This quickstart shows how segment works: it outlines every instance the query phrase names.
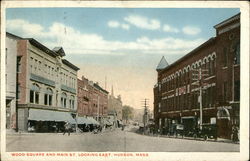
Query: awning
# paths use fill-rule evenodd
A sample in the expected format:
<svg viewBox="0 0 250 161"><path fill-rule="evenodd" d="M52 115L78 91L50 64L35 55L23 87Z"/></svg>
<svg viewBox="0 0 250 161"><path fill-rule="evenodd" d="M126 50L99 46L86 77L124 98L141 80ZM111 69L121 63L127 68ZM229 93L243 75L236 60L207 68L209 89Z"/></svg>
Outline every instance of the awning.
<svg viewBox="0 0 250 161"><path fill-rule="evenodd" d="M90 123L88 124L94 124L99 125L99 121L98 123L94 118L90 117L87 117L87 118Z"/></svg>
<svg viewBox="0 0 250 161"><path fill-rule="evenodd" d="M60 122L64 121L64 122L66 121L72 124L75 124L76 122L72 117L70 113L68 112L53 111L49 110L34 109L30 109L29 111L29 115L28 120L43 121L55 121Z"/></svg>
<svg viewBox="0 0 250 161"><path fill-rule="evenodd" d="M185 117L181 117L181 119L195 119L195 116L183 116Z"/></svg>
<svg viewBox="0 0 250 161"><path fill-rule="evenodd" d="M108 125L112 125L114 124L110 121L105 119L103 120L104 124Z"/></svg>
<svg viewBox="0 0 250 161"><path fill-rule="evenodd" d="M77 120L77 124L87 124L85 125L90 124L92 123L85 117L78 117Z"/></svg>
<svg viewBox="0 0 250 161"><path fill-rule="evenodd" d="M117 120L121 126L122 124L123 126L123 122L121 120Z"/></svg>

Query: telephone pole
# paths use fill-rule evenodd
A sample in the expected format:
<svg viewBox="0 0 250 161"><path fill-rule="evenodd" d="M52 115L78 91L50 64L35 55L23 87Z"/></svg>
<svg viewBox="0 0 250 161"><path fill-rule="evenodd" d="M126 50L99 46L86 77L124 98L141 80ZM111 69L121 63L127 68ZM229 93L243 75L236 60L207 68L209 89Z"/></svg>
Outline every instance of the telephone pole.
<svg viewBox="0 0 250 161"><path fill-rule="evenodd" d="M197 72L192 74L193 78L194 81L198 81L199 89L199 95L198 99L200 112L200 129L202 129L203 119L203 110L202 99L203 81L203 77L209 75L204 73L205 72L209 71L205 69L201 69L203 68L201 67L197 70L193 69L193 71Z"/></svg>
<svg viewBox="0 0 250 161"><path fill-rule="evenodd" d="M144 111L143 119L144 129L144 134L145 134L147 123L148 125L148 107L149 107L148 103L149 99L145 98L142 103L143 103Z"/></svg>

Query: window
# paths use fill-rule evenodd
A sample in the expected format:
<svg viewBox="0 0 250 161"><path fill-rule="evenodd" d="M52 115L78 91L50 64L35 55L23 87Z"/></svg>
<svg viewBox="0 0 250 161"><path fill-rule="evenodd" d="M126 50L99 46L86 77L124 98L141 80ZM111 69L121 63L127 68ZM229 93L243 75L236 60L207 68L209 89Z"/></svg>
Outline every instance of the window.
<svg viewBox="0 0 250 161"><path fill-rule="evenodd" d="M239 42L236 46L235 51L234 63L236 64L240 64L240 45Z"/></svg>
<svg viewBox="0 0 250 161"><path fill-rule="evenodd" d="M239 81L235 81L234 84L234 101L240 101L240 81L238 80Z"/></svg>
<svg viewBox="0 0 250 161"><path fill-rule="evenodd" d="M211 105L214 106L215 102L215 94L213 94L217 91L215 91L215 87L213 87L215 86L211 87Z"/></svg>
<svg viewBox="0 0 250 161"><path fill-rule="evenodd" d="M67 97L66 93L62 93L61 100L61 107L66 108L67 104Z"/></svg>
<svg viewBox="0 0 250 161"><path fill-rule="evenodd" d="M74 109L75 100L74 96L71 96L70 101L70 108L73 109Z"/></svg>
<svg viewBox="0 0 250 161"><path fill-rule="evenodd" d="M161 103L159 103L158 106L158 112L161 112Z"/></svg>
<svg viewBox="0 0 250 161"><path fill-rule="evenodd" d="M41 61L39 61L38 68L39 74L41 71Z"/></svg>
<svg viewBox="0 0 250 161"><path fill-rule="evenodd" d="M5 48L6 55L5 60L6 66L7 64L8 60L7 62L8 49L6 48Z"/></svg>
<svg viewBox="0 0 250 161"><path fill-rule="evenodd" d="M19 99L20 99L20 84L18 84L17 87L17 93L16 98Z"/></svg>
<svg viewBox="0 0 250 161"><path fill-rule="evenodd" d="M223 50L223 57L224 55L223 60L223 66L226 67L228 62L228 53L227 48L224 47Z"/></svg>
<svg viewBox="0 0 250 161"><path fill-rule="evenodd" d="M47 89L44 96L44 104L47 105L51 106L52 104L53 93L52 89L48 88Z"/></svg>
<svg viewBox="0 0 250 161"><path fill-rule="evenodd" d="M213 75L215 74L215 60L211 60L210 63L210 73L208 74Z"/></svg>
<svg viewBox="0 0 250 161"><path fill-rule="evenodd" d="M30 103L40 104L39 103L39 90L40 90L38 85L36 84L32 84L30 92Z"/></svg>
<svg viewBox="0 0 250 161"><path fill-rule="evenodd" d="M17 57L17 72L20 73L21 71L21 57Z"/></svg>
<svg viewBox="0 0 250 161"><path fill-rule="evenodd" d="M228 91L227 90L228 86L227 88L227 83L226 80L223 84L223 95L224 101L227 101L227 93Z"/></svg>

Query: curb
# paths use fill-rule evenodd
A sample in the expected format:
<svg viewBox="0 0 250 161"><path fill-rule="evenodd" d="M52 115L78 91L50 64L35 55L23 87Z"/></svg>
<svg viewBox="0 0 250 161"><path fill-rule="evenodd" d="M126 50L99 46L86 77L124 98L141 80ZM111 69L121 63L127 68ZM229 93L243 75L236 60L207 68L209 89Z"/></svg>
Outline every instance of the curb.
<svg viewBox="0 0 250 161"><path fill-rule="evenodd" d="M241 144L238 142L234 142L230 140L226 139L218 138L217 140L211 139L209 139L205 140L201 138L197 138L195 139L191 137L182 137L184 138L180 137L176 137L163 135L146 135L144 136L159 137L165 138L178 139L192 140L197 141L202 141L206 142L204 141L211 142L226 143L237 144ZM140 133L139 133L137 134L144 135Z"/></svg>

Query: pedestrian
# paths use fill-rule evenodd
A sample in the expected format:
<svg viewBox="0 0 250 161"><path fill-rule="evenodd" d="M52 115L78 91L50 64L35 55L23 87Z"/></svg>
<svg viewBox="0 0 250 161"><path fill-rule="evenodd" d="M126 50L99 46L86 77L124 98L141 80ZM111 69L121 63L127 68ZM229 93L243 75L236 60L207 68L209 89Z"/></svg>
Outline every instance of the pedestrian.
<svg viewBox="0 0 250 161"><path fill-rule="evenodd" d="M64 127L64 131L63 136L67 131L69 137L70 135L70 127L71 127L70 123L66 121Z"/></svg>
<svg viewBox="0 0 250 161"><path fill-rule="evenodd" d="M238 136L238 128L234 125L233 124L232 131L232 141L234 142L238 142L239 141Z"/></svg>

